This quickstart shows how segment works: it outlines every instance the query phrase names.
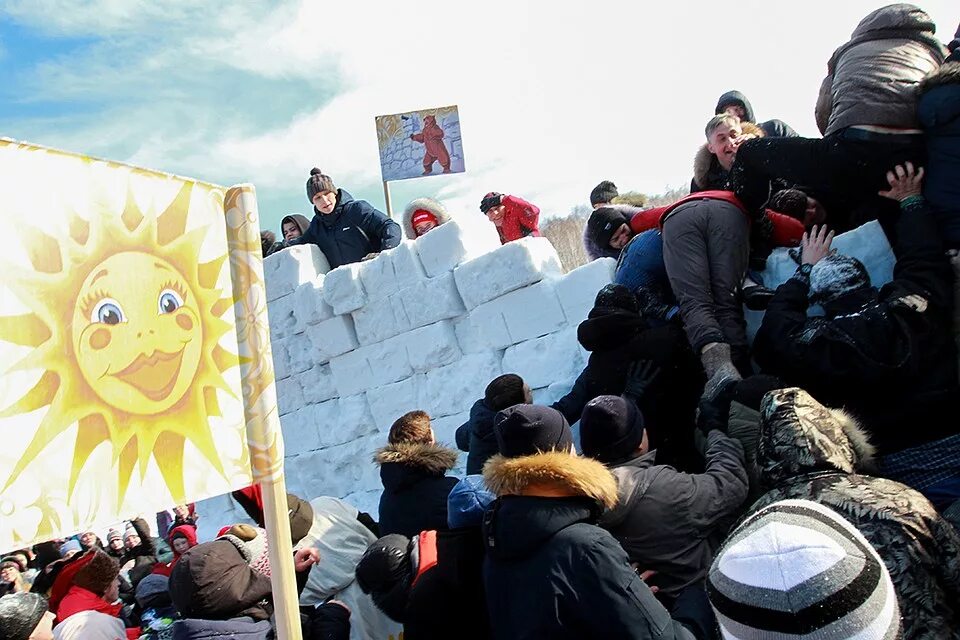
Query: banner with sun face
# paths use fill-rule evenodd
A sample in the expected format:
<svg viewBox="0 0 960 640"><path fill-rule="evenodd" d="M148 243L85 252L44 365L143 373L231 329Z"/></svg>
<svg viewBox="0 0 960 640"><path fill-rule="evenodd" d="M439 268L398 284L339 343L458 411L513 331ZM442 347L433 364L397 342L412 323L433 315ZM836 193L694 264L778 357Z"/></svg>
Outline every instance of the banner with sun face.
<svg viewBox="0 0 960 640"><path fill-rule="evenodd" d="M6 550L226 492L282 472L282 447L277 420L255 197L252 187L224 188L151 171L0 139L0 226L8 237L0 257L0 468L0 550Z"/></svg>

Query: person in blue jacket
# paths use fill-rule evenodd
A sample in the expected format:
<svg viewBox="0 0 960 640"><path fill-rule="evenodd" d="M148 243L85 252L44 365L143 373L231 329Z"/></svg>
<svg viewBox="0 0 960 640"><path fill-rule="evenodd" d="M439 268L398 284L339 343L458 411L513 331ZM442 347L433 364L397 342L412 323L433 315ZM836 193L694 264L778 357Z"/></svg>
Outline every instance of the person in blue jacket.
<svg viewBox="0 0 960 640"><path fill-rule="evenodd" d="M315 214L306 232L298 238L290 241L289 245L313 243L317 245L327 258L331 268L360 261L382 251L399 246L402 236L400 225L362 199L357 201L347 191L337 188L330 177L317 168L313 168L306 183L307 199L313 204Z"/></svg>

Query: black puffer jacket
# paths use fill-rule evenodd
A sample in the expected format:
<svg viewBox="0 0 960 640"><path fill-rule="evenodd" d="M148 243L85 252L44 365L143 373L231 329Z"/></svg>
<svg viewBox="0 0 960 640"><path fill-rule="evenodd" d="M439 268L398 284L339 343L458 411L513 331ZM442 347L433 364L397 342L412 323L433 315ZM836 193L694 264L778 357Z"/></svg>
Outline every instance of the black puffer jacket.
<svg viewBox="0 0 960 640"><path fill-rule="evenodd" d="M845 407L860 420L883 456L960 432L955 414L960 402L956 352L951 333L952 277L933 216L924 206L903 211L898 226L894 279L876 296L850 308L831 312L830 317L807 318L809 281L799 273L780 286L767 308L754 342L754 357L764 372L780 376L787 384L800 386L826 405Z"/></svg>
<svg viewBox="0 0 960 640"><path fill-rule="evenodd" d="M308 229L300 238L292 240L288 245L311 243L318 245L332 268L361 261L367 254L378 252L398 246L401 240L402 233L399 225L365 201L353 199L352 195L342 189L338 189L336 208L327 216L316 211Z"/></svg>
<svg viewBox="0 0 960 640"><path fill-rule="evenodd" d="M861 470L871 468L873 452L865 434L847 414L825 408L802 389L793 388L770 392L763 400L758 458L762 484L768 491L749 510L754 513L765 506L786 499L806 499L828 506L854 525L874 547L888 568L903 612L904 638L929 640L960 637L960 538L952 527L921 494L900 483L860 474Z"/></svg>
<svg viewBox="0 0 960 640"><path fill-rule="evenodd" d="M482 397L471 407L469 420L458 428L456 432L456 445L462 451L468 452L466 471L468 475L480 474L484 464L489 458L498 453L498 447L495 435L493 431L494 421L497 412L491 409L486 404Z"/></svg>
<svg viewBox="0 0 960 640"><path fill-rule="evenodd" d="M699 470L692 463L693 435L695 424L695 408L704 384L703 373L698 359L694 356L681 326L676 321L655 326L635 312L596 306L578 328L578 339L583 347L591 352L587 366L578 378L572 390L554 405L571 424L578 421L586 403L600 395L619 395L623 393L628 369L636 360L649 360L661 368L661 373L646 394L637 401L645 418L651 449L658 449L658 464L672 464L686 471Z"/></svg>
<svg viewBox="0 0 960 640"><path fill-rule="evenodd" d="M457 478L444 475L456 465L457 452L434 444L420 444L402 443L385 446L376 452L375 460L380 466L380 474L384 489L379 504L379 522L382 535L395 533L407 536L414 536L425 530L447 530L447 501L450 491L458 482Z"/></svg>
<svg viewBox="0 0 960 640"><path fill-rule="evenodd" d="M828 63L828 74L821 87L816 112L817 124L824 136L831 135L851 126L861 125L882 126L900 129L918 129L916 89L923 78L944 61L944 47L934 35L935 26L929 15L912 4L889 4L868 14L853 31L850 41L836 50Z"/></svg>

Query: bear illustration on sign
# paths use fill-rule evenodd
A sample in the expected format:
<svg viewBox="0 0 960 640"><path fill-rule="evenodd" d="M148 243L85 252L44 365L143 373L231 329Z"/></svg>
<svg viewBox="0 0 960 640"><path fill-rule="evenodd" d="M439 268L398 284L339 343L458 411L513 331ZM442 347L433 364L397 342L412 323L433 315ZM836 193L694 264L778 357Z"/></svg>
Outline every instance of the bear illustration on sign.
<svg viewBox="0 0 960 640"><path fill-rule="evenodd" d="M443 141L444 135L443 129L437 124L435 116L429 115L424 118L424 125L421 132L410 135L410 139L424 145L425 149L423 161L423 175L430 175L433 171L433 164L438 161L444 173L450 173L450 155Z"/></svg>

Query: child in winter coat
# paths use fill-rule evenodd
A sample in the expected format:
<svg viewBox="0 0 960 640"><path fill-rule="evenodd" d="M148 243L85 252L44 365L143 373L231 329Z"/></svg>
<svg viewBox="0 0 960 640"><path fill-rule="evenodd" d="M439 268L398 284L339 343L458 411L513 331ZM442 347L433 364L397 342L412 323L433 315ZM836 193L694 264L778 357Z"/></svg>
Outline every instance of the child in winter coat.
<svg viewBox="0 0 960 640"><path fill-rule="evenodd" d="M496 227L502 244L529 236L540 237L538 225L540 211L538 207L516 196L503 194L496 192L490 192L483 197L480 204L480 209Z"/></svg>

